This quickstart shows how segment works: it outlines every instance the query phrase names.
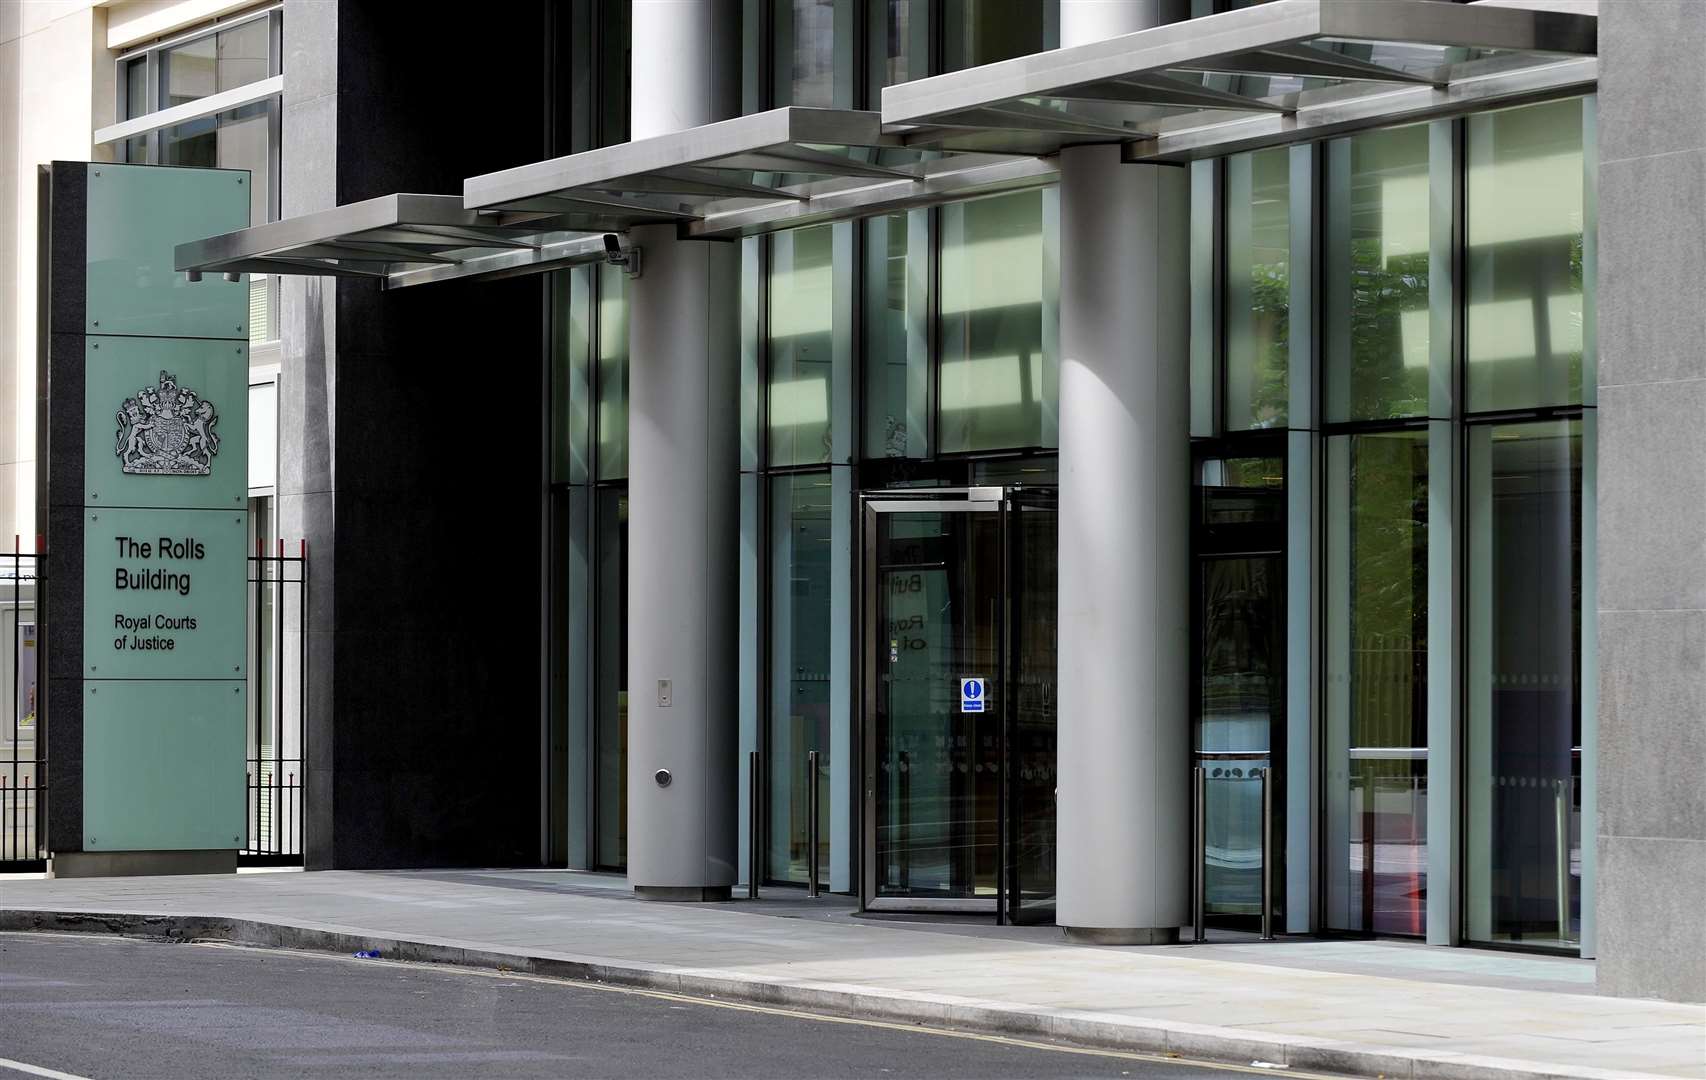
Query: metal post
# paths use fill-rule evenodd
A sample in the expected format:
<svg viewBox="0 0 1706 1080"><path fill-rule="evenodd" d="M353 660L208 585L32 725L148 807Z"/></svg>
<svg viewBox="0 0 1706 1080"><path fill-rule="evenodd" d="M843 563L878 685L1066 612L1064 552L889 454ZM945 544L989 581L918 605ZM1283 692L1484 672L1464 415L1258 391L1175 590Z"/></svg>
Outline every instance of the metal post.
<svg viewBox="0 0 1706 1080"><path fill-rule="evenodd" d="M761 831L759 826L761 818L760 810L761 788L760 754L755 750L749 752L749 805L748 838L749 854L747 871L749 880L747 893L748 899L755 900L759 898Z"/></svg>
<svg viewBox="0 0 1706 1080"><path fill-rule="evenodd" d="M1570 827L1569 811L1570 795L1568 781L1560 779L1554 782L1555 794L1556 875L1558 934L1559 941L1570 941L1570 857L1569 853Z"/></svg>
<svg viewBox="0 0 1706 1080"><path fill-rule="evenodd" d="M1261 769L1262 816L1261 821L1262 838L1261 849L1262 856L1261 869L1261 941L1274 941L1272 925L1273 901L1273 841L1273 799L1272 766Z"/></svg>
<svg viewBox="0 0 1706 1080"><path fill-rule="evenodd" d="M1200 765L1193 768L1193 845L1192 886L1193 942L1206 942L1206 887L1205 874L1206 852L1206 768Z"/></svg>
<svg viewBox="0 0 1706 1080"><path fill-rule="evenodd" d="M814 898L820 896L819 875L819 751L813 750L807 753L808 781L807 785L808 811L807 817L808 827L807 859L808 875L808 896Z"/></svg>

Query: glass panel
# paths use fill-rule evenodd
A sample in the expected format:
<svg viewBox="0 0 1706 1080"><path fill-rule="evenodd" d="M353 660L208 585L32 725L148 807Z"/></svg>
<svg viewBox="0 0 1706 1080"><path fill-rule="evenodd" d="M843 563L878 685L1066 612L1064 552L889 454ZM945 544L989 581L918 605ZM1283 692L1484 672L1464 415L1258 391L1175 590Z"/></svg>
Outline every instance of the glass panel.
<svg viewBox="0 0 1706 1080"><path fill-rule="evenodd" d="M771 239L769 306L769 453L772 466L828 462L832 452L833 291L832 226L823 226L776 234Z"/></svg>
<svg viewBox="0 0 1706 1080"><path fill-rule="evenodd" d="M1407 431L1332 438L1329 442L1328 637L1328 924L1331 928L1420 936L1425 930L1427 871L1427 741L1428 443L1426 431Z"/></svg>
<svg viewBox="0 0 1706 1080"><path fill-rule="evenodd" d="M1203 522L1209 526L1262 523L1281 523L1284 519L1284 464L1282 459L1266 457L1212 459L1203 462L1200 477Z"/></svg>
<svg viewBox="0 0 1706 1080"><path fill-rule="evenodd" d="M235 110L165 128L160 131L161 165L246 169L250 171L249 187L251 224L259 224L271 220L272 143L271 102L257 102Z"/></svg>
<svg viewBox="0 0 1706 1080"><path fill-rule="evenodd" d="M628 728L627 675L627 495L621 487L597 488L595 636L595 719L596 865L602 868L626 867L627 813L627 732Z"/></svg>
<svg viewBox="0 0 1706 1080"><path fill-rule="evenodd" d="M997 801L1000 787L999 688L1000 516L994 512L895 512L878 516L873 572L877 616L871 632L887 636L875 642L876 849L874 870L877 896L956 898L995 897L999 854ZM961 711L960 679L984 677L986 707L980 712Z"/></svg>
<svg viewBox="0 0 1706 1080"><path fill-rule="evenodd" d="M1505 111L1472 115L1468 120L1466 378L1468 410L1485 411L1582 402L1583 318L1583 122L1580 98Z"/></svg>
<svg viewBox="0 0 1706 1080"><path fill-rule="evenodd" d="M942 22L944 71L954 71L1014 57L1040 52L1049 46L1045 39L1045 16L1049 7L1058 7L1058 0L943 0Z"/></svg>
<svg viewBox="0 0 1706 1080"><path fill-rule="evenodd" d="M1259 770L1269 767L1272 739L1283 727L1285 707L1284 560L1277 555L1210 557L1201 561L1202 642L1201 671L1201 713L1198 728L1199 763L1205 768L1206 824L1206 910L1211 913L1259 915L1261 910L1262 834L1262 788Z"/></svg>
<svg viewBox="0 0 1706 1080"><path fill-rule="evenodd" d="M1581 636L1582 444L1580 420L1470 427L1468 514L1468 812L1464 823L1467 870L1467 936L1474 940L1573 947L1579 940L1581 863Z"/></svg>
<svg viewBox="0 0 1706 1080"><path fill-rule="evenodd" d="M1057 399L1058 383L1044 353L1045 271L1042 192L1025 192L944 206L940 211L941 243L939 278L939 451L949 453L1042 445L1044 402Z"/></svg>
<svg viewBox="0 0 1706 1080"><path fill-rule="evenodd" d="M867 108L880 109L880 91L884 87L929 75L929 7L925 0L872 0L868 7L868 33L869 63Z"/></svg>
<svg viewBox="0 0 1706 1080"><path fill-rule="evenodd" d="M1231 430L1285 426L1288 414L1288 372L1290 281L1290 149L1282 147L1227 158L1226 250L1227 254L1225 424Z"/></svg>
<svg viewBox="0 0 1706 1080"><path fill-rule="evenodd" d="M864 224L865 289L864 293L865 403L864 457L926 457L928 450L929 363L924 312L926 292L925 252L914 248L910 238L926 234L928 210L870 218Z"/></svg>
<svg viewBox="0 0 1706 1080"><path fill-rule="evenodd" d="M774 15L776 33L773 102L776 106L789 105L827 108L835 105L835 0L776 0Z"/></svg>
<svg viewBox="0 0 1706 1080"><path fill-rule="evenodd" d="M269 75L270 28L267 18L260 18L160 52L162 95L161 108L182 104L266 79Z"/></svg>
<svg viewBox="0 0 1706 1080"><path fill-rule="evenodd" d="M1430 342L1429 281L1430 240L1429 129L1425 124L1362 134L1328 144L1328 172L1331 195L1328 200L1327 371L1328 420L1341 421L1427 415Z"/></svg>
<svg viewBox="0 0 1706 1080"><path fill-rule="evenodd" d="M592 330L592 268L579 267L552 274L553 320L551 388L551 480L556 483L583 483L588 479L587 446L589 431L589 346Z"/></svg>
<svg viewBox="0 0 1706 1080"><path fill-rule="evenodd" d="M147 70L148 58L144 56L124 62L124 119L133 119L143 115L149 111L147 96Z"/></svg>
<svg viewBox="0 0 1706 1080"><path fill-rule="evenodd" d="M774 477L771 482L771 699L769 741L769 877L803 884L807 880L809 832L808 751L819 750L819 868L826 881L828 872L831 663L831 479L825 474Z"/></svg>
<svg viewBox="0 0 1706 1080"><path fill-rule="evenodd" d="M601 264L598 269L597 318L597 478L602 481L627 477L628 449L629 316L627 299L628 279L622 268Z"/></svg>

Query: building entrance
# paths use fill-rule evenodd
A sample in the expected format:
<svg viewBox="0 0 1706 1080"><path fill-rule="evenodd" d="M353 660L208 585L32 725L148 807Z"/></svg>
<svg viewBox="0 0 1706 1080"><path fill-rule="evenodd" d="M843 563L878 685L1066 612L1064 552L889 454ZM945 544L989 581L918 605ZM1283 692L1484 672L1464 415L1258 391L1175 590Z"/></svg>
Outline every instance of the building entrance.
<svg viewBox="0 0 1706 1080"><path fill-rule="evenodd" d="M1001 922L1051 921L1054 912L1056 731L1055 686L1057 519L1054 491L985 487L878 493L863 499L863 637L864 852L861 895L867 909L989 912Z"/></svg>

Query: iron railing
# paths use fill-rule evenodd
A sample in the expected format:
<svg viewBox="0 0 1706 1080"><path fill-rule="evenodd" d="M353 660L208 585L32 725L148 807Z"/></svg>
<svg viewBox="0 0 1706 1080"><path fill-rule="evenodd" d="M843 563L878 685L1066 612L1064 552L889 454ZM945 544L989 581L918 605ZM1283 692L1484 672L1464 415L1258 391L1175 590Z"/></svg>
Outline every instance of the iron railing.
<svg viewBox="0 0 1706 1080"><path fill-rule="evenodd" d="M0 635L5 641L4 679L10 715L0 732L0 873L45 869L45 745L40 736L39 686L45 674L38 602L43 559L37 552L23 553L19 536L14 537L14 552L0 560Z"/></svg>
<svg viewBox="0 0 1706 1080"><path fill-rule="evenodd" d="M282 538L274 554L267 554L262 540L248 561L251 591L248 757L246 767L247 842L238 854L241 866L297 865L301 864L306 785L305 776L308 686L307 637L308 569L306 540L300 543L297 555L288 555Z"/></svg>

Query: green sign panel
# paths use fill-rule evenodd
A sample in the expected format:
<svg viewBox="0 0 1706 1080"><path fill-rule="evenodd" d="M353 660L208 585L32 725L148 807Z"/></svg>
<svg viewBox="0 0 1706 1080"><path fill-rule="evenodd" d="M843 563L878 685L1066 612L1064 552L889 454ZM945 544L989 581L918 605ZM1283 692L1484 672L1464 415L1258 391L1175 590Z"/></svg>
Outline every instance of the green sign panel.
<svg viewBox="0 0 1706 1080"><path fill-rule="evenodd" d="M246 227L249 223L249 175L246 171L91 163L87 175L87 255L85 333L187 338L248 339L248 284L211 277L195 283L173 269L176 245Z"/></svg>
<svg viewBox="0 0 1706 1080"><path fill-rule="evenodd" d="M248 490L248 284L211 277L194 283L172 268L176 245L248 225L250 175L229 170L89 164L86 173L86 250L82 401L53 401L53 409L82 408L83 642L82 838L85 852L238 849L245 837Z"/></svg>
<svg viewBox="0 0 1706 1080"><path fill-rule="evenodd" d="M85 851L232 849L240 847L246 835L245 792L245 687L242 681L90 681L84 683L83 842Z"/></svg>
<svg viewBox="0 0 1706 1080"><path fill-rule="evenodd" d="M227 679L244 677L246 650L247 517L241 512L101 508L85 513L84 678Z"/></svg>
<svg viewBox="0 0 1706 1080"><path fill-rule="evenodd" d="M244 510L247 498L248 392L248 343L200 339L92 336L85 342L85 473L89 487L84 500L90 506L172 507Z"/></svg>

